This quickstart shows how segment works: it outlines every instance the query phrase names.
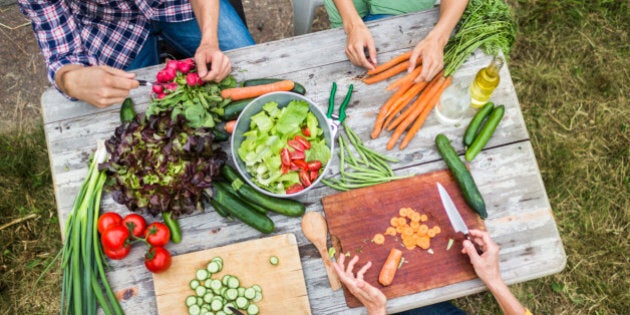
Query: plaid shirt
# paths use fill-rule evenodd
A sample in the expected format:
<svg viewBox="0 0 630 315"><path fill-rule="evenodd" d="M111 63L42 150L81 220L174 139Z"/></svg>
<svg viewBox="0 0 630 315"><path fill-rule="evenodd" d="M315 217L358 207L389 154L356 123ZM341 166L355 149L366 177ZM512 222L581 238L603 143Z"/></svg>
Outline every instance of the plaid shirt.
<svg viewBox="0 0 630 315"><path fill-rule="evenodd" d="M48 77L52 84L56 86L54 79L56 71L63 66L69 64L98 65L108 65L116 68L123 69L132 62L147 38L151 30L151 20L167 22L180 22L193 19L194 15L189 1L179 0L91 0L87 1L73 0L18 0L21 12L32 21L32 26L48 67Z"/></svg>

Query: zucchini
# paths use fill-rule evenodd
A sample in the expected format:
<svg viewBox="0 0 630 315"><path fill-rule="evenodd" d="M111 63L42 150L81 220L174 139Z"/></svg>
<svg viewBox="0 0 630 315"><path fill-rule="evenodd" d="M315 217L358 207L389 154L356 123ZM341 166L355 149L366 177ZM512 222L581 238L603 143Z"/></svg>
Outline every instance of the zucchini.
<svg viewBox="0 0 630 315"><path fill-rule="evenodd" d="M469 206L479 214L484 220L487 216L485 203L476 185L472 176L464 163L460 159L458 155L452 146L449 139L443 134L438 134L435 139L436 145L440 154L448 166L451 172L454 176L462 192L464 198Z"/></svg>
<svg viewBox="0 0 630 315"><path fill-rule="evenodd" d="M131 122L135 118L136 114L134 107L134 103L132 99L130 98L126 98L123 102L121 106L120 113L120 119L122 123Z"/></svg>
<svg viewBox="0 0 630 315"><path fill-rule="evenodd" d="M244 181L236 171L234 168L226 164L221 169L221 174L231 185L241 199L251 202L271 211L284 215L292 217L298 217L303 215L305 211L305 207L301 202L290 199L276 198L265 195L244 182Z"/></svg>
<svg viewBox="0 0 630 315"><path fill-rule="evenodd" d="M273 232L274 228L274 222L266 216L249 207L236 196L231 194L226 186L228 185L223 182L214 182L214 186L216 190L216 194L212 199L229 211L230 214L250 226L266 234Z"/></svg>
<svg viewBox="0 0 630 315"><path fill-rule="evenodd" d="M467 148L472 144L476 136L480 130L482 123L485 119L490 113L494 107L494 105L492 102L488 102L478 111L470 122L465 132L463 139L463 145Z"/></svg>
<svg viewBox="0 0 630 315"><path fill-rule="evenodd" d="M225 218L231 219L231 217L229 213L225 207L213 199L210 199L210 203L217 213L221 216Z"/></svg>
<svg viewBox="0 0 630 315"><path fill-rule="evenodd" d="M256 79L245 80L241 85L245 87L249 86L253 86L273 83L285 80L286 79L276 78L260 78ZM296 93L303 95L307 92L304 86L297 82L293 81L294 83L294 88L290 91Z"/></svg>
<svg viewBox="0 0 630 315"><path fill-rule="evenodd" d="M224 111L222 116L223 120L227 121L236 119L240 114L242 111L254 98L247 98L249 99L244 99L231 102L227 105L224 107Z"/></svg>
<svg viewBox="0 0 630 315"><path fill-rule="evenodd" d="M472 161L488 142L494 133L504 114L504 105L498 105L493 109L488 118L486 122L479 132L470 146L466 149L465 157L467 161Z"/></svg>

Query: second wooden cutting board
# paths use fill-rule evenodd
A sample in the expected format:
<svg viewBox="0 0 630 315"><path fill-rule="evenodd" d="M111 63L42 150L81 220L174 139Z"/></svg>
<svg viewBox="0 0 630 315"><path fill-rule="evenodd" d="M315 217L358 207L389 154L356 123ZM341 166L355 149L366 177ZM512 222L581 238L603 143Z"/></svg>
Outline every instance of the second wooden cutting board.
<svg viewBox="0 0 630 315"><path fill-rule="evenodd" d="M336 257L340 254L349 254L349 258L358 255L360 259L355 268L355 272L367 262L371 261L373 265L364 277L367 282L381 289L388 298L393 298L475 278L477 278L467 256L460 253L464 236L460 233L455 233L443 207L435 184L439 182L445 187L469 228L486 229L480 218L466 203L456 182L448 170L442 170L400 180L327 196L322 199L330 234L336 241ZM433 254L419 248L408 250L402 245L401 238L387 235L384 245L374 244L371 240L376 233L384 233L390 223L391 217L398 216L399 210L405 206L428 216L427 226L439 225L441 232L430 241ZM378 282L378 274L392 247L402 250L404 262L397 272L393 282L389 287L383 287ZM361 303L344 288L344 293L349 307L361 306ZM454 239L452 247L447 251L448 239Z"/></svg>

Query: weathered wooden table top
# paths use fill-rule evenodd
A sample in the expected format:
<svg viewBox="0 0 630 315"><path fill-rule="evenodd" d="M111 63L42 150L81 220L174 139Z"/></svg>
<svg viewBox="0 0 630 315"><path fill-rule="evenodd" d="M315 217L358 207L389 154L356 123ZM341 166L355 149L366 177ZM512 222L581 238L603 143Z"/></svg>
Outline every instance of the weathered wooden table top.
<svg viewBox="0 0 630 315"><path fill-rule="evenodd" d="M501 124L487 146L471 164L471 172L487 204L489 217L484 221L493 239L501 246L500 261L501 273L508 284L526 281L559 272L565 267L566 257L535 157L508 67L504 66L501 71L501 82L491 100L507 107ZM340 91L345 92L351 82L356 88L347 110L347 122L369 147L383 152L388 138L387 134L373 140L369 136L376 113L390 94L385 92L386 82L367 86L360 81L366 70L352 65L344 54L346 36L341 28L313 33L226 52L233 62L233 73L238 80L265 77L283 77L302 83L307 89L306 96L317 102L325 112L332 81L336 81ZM80 102L71 102L51 88L42 97L46 139L48 147L58 211L62 228L87 170L87 158L95 150L97 141L109 139L119 122L119 105L102 110ZM331 291L319 254L301 232L300 219L271 214L276 226L275 234L294 233L297 237L312 314L365 314L365 308L348 309L341 290ZM205 211L180 218L184 237L180 244L170 244L166 247L173 255L177 255L262 237L261 233L238 221L227 221L213 211ZM154 314L156 306L152 277L142 263L143 250L133 250L127 259L111 262L113 269L107 273L111 283L121 299L122 306L127 314ZM440 125L433 112L405 151L394 150L385 152L401 161L393 166L397 174L420 174L446 168L434 145L434 137L443 132L451 139L461 139L468 119L455 126ZM379 51L379 58L382 62L411 48L428 33L437 20L438 9L376 21L369 24ZM388 301L388 312L396 312L476 293L486 289L482 282L476 279L398 298ZM489 63L490 57L477 52L454 74L454 82L470 82L477 71ZM300 200L307 205L307 211L323 212L321 198L337 191L319 184ZM141 87L131 93L138 111L144 111L148 105L150 88ZM103 210L125 212L124 206L116 204L107 193L103 198ZM137 78L151 80L163 65L141 69L137 74ZM451 141L460 155L465 151L460 141ZM345 93L336 93L338 104Z"/></svg>

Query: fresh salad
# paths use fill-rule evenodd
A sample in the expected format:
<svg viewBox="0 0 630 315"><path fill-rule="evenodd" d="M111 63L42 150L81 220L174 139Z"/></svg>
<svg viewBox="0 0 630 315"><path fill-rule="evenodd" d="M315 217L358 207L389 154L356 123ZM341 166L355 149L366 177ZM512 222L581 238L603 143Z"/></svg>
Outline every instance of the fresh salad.
<svg viewBox="0 0 630 315"><path fill-rule="evenodd" d="M301 100L293 100L286 107L280 108L276 102L269 102L262 106L263 110L251 117L250 129L243 134L244 139L237 151L239 156L244 163L253 182L258 186L276 194L293 194L309 186L316 180L331 157L330 149L325 140L323 132L315 115L310 111L308 102Z"/></svg>

